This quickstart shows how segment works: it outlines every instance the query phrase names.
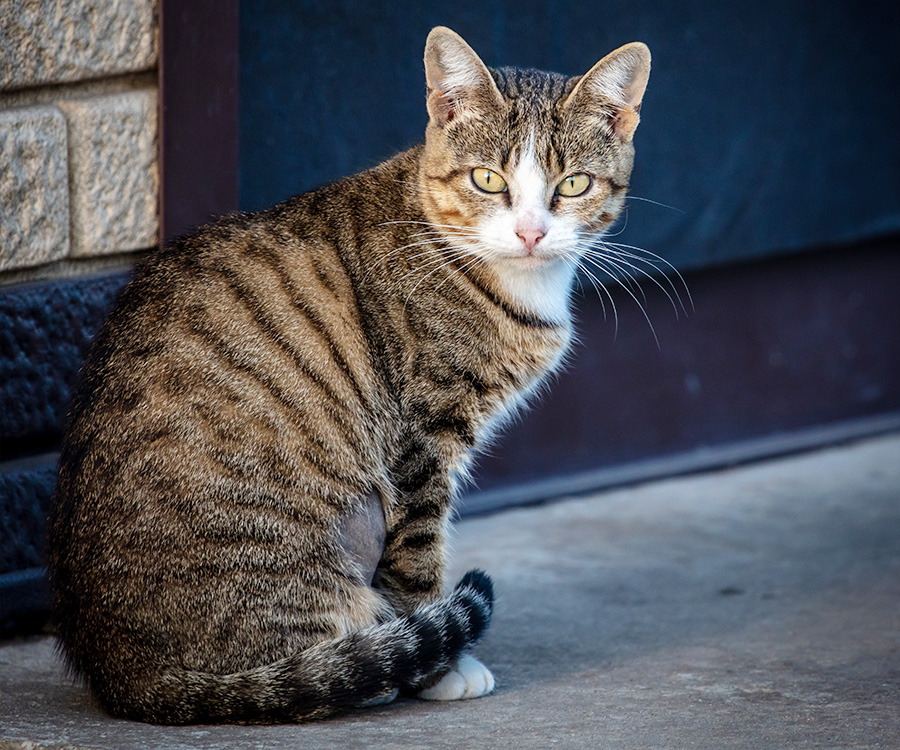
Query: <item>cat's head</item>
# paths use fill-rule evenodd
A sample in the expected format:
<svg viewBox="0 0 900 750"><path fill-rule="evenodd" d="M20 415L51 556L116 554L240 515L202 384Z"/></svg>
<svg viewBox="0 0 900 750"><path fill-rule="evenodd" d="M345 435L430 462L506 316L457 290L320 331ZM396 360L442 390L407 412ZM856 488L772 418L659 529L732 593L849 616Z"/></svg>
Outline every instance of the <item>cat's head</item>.
<svg viewBox="0 0 900 750"><path fill-rule="evenodd" d="M442 230L454 246L475 257L519 270L543 268L578 256L587 242L610 226L622 210L633 161L632 138L639 120L639 109L650 71L650 52L643 43L628 44L607 55L583 76L571 78L547 72L507 68L489 69L459 35L445 27L437 27L428 36L425 53L429 121L419 181L427 219Z"/></svg>

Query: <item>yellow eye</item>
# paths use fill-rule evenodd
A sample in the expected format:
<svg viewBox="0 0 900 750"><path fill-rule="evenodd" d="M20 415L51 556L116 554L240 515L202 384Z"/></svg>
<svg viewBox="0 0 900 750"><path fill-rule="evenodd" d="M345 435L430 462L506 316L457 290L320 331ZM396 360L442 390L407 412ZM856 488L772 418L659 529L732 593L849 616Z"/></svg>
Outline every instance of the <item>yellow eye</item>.
<svg viewBox="0 0 900 750"><path fill-rule="evenodd" d="M491 170L484 168L477 168L472 171L472 178L473 182L480 190L490 193L500 193L507 190L507 184L501 176Z"/></svg>
<svg viewBox="0 0 900 750"><path fill-rule="evenodd" d="M557 185L556 189L556 193L565 197L576 197L586 192L591 185L591 178L587 174L581 173L577 173L568 176Z"/></svg>

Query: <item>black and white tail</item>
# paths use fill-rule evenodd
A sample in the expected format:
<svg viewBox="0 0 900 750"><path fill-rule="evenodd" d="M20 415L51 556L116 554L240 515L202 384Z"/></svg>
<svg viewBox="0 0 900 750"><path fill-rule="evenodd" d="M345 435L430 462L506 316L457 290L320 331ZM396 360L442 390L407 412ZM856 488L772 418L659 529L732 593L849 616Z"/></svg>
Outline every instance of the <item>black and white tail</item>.
<svg viewBox="0 0 900 750"><path fill-rule="evenodd" d="M459 658L476 644L488 627L493 609L493 589L490 577L480 570L468 571L448 597L405 616L322 643L269 665L236 674L221 675L170 669L151 681L138 703L120 707L120 713L134 719L164 724L216 722L271 723L316 720L356 707L372 703L400 689L415 689L452 668Z"/></svg>

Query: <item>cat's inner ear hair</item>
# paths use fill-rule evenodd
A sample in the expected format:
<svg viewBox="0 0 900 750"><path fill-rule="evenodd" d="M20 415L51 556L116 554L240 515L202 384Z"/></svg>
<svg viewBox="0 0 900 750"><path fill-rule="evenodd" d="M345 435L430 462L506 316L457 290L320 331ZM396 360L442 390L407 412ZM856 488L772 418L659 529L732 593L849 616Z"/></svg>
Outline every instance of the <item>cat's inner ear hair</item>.
<svg viewBox="0 0 900 750"><path fill-rule="evenodd" d="M481 110L502 105L503 99L488 69L471 47L456 33L445 27L436 27L428 35L425 50L425 69L428 92L427 99L427 108L432 121L441 128L457 118Z"/></svg>
<svg viewBox="0 0 900 750"><path fill-rule="evenodd" d="M651 56L648 47L640 42L634 42L623 46L607 55L584 75L566 99L566 106L591 108L608 119L613 130L624 142L631 142L639 121L639 113L643 96L648 82L651 64Z"/></svg>

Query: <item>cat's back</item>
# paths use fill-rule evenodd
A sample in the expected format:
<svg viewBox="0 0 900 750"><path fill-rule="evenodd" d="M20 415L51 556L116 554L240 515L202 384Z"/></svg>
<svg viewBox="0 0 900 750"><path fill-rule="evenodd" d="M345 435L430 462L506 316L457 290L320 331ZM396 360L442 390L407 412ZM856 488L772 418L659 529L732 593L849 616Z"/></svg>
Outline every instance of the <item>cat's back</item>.
<svg viewBox="0 0 900 750"><path fill-rule="evenodd" d="M360 317L360 283L370 266L364 256L385 206L359 197L378 192L379 175L363 174L295 197L264 211L226 216L176 240L150 258L125 289L92 348L74 404L73 419L77 422L82 411L134 410L131 395L162 399L163 391L176 389L181 398L202 374L206 388L230 384L247 396L254 390L277 397L304 397L312 387L322 389L346 403L371 400L375 374L370 371L371 354ZM338 365L338 371L323 371L328 364ZM102 398L107 391L118 398Z"/></svg>
<svg viewBox="0 0 900 750"><path fill-rule="evenodd" d="M332 463L339 468L323 478L319 492L347 497L371 486L370 468L377 429L370 416L385 408L368 340L360 323L359 300L347 256L355 251L351 238L334 236L342 226L332 187L293 199L265 212L226 217L180 239L150 259L124 291L89 354L72 408L60 468L55 528L58 533L79 533L77 519L90 507L92 529L115 526L128 514L153 515L163 497L177 506L176 499L209 496L208 487L232 482L234 494L242 478L276 484L276 476L322 476L322 470L309 471L327 445L333 453Z"/></svg>

